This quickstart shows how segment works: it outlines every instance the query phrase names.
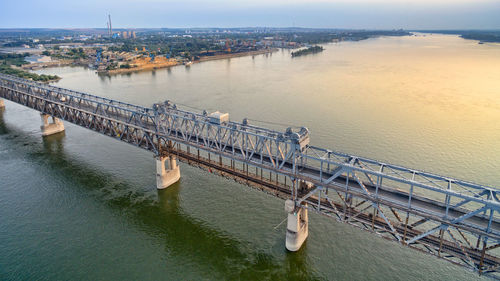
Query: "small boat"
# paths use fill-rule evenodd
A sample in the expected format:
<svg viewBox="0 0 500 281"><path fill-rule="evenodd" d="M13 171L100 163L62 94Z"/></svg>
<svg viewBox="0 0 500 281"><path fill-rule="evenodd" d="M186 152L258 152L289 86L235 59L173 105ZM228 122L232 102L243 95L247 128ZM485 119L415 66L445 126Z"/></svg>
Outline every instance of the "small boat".
<svg viewBox="0 0 500 281"><path fill-rule="evenodd" d="M193 62L192 61L188 61L183 64L187 67L189 67Z"/></svg>
<svg viewBox="0 0 500 281"><path fill-rule="evenodd" d="M478 44L484 44L484 42L480 41L479 40Z"/></svg>

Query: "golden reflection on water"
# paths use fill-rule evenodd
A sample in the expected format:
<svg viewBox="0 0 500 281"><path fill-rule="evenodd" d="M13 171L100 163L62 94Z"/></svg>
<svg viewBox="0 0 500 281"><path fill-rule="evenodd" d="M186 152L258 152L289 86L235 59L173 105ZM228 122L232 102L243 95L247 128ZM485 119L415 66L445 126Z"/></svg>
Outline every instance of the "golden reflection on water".
<svg viewBox="0 0 500 281"><path fill-rule="evenodd" d="M352 152L428 170L495 185L500 161L500 45L478 45L476 41L464 40L455 36L428 35L415 37L401 37L370 40L349 44L332 45L327 51L335 53L328 63L324 63L317 72L309 74L306 78L318 86L316 99L322 99L322 110L326 116L330 110L341 110L340 119L356 129L347 130L349 137L339 133L345 148ZM338 138L339 134L326 134L323 139ZM326 124L320 132L329 132ZM320 88L329 85L327 90Z"/></svg>
<svg viewBox="0 0 500 281"><path fill-rule="evenodd" d="M98 79L93 72L66 68L41 70L47 73L57 74L63 77L58 85L146 106L168 99L201 109L228 111L232 120L238 121L245 117L308 127L311 133L311 144L428 171L496 186L500 167L500 44L483 44L449 35L420 35L414 36L376 38L357 42L346 42L327 44L323 53L293 58L286 49L267 55L206 62L192 65L189 70L182 66L166 70L157 70L154 75L146 72ZM267 123L255 123L269 127Z"/></svg>
<svg viewBox="0 0 500 281"><path fill-rule="evenodd" d="M30 248L44 242L42 246L13 259L11 264L39 265L21 274L43 273L60 275L70 271L61 269L60 260L66 268L77 266L83 276L88 277L90 267L95 274L114 276L118 273L142 274L146 265L150 276L186 276L216 276L279 276L296 272L312 279L333 276L339 280L376 279L432 280L439 276L465 280L479 277L452 265L418 255L399 247L390 245L363 232L313 216L311 226L316 228L305 249L291 256L283 252L283 230L269 231L283 219L282 203L251 189L237 189L229 181L205 175L197 169L183 166L183 179L178 186L159 193L159 207L148 198L156 198L154 190L153 159L145 152L73 126L67 126L64 155L48 155L55 151L39 151L36 144L37 135L22 133L27 130L38 133L38 116L34 114L28 119L21 114L29 109L9 108L12 127L23 128L9 132L12 136L5 143L16 148L5 158L9 162L14 181L24 177L21 188L7 189L5 202L10 203L4 211L8 227L2 228L9 237L26 236L7 244L8 250ZM93 71L80 68L45 69L40 71L63 76L57 85L146 106L168 99L195 107L230 112L233 121L244 117L310 127L312 144L430 171L495 185L500 165L499 138L499 77L500 46L482 45L452 36L382 38L328 45L323 53L291 59L288 50L269 55L208 62L153 72L98 78ZM66 241L76 250L84 249L75 260L68 259L67 248L61 248L58 241ZM32 224L35 214L44 214L42 224ZM106 256L121 257L112 261L113 267L107 266ZM54 233L56 239L46 239L46 233ZM383 259L374 259L379 253L386 254ZM19 196L19 191L30 196Z"/></svg>

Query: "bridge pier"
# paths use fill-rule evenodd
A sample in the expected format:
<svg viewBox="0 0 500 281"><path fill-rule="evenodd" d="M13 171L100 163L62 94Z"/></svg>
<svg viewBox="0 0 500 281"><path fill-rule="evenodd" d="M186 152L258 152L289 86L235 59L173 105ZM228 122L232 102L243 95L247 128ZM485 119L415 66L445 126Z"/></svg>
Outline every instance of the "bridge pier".
<svg viewBox="0 0 500 281"><path fill-rule="evenodd" d="M180 169L177 163L176 155L171 155L162 157L158 156L156 158L156 166L157 174L156 172L157 185L157 189L163 189L177 182L180 178ZM168 161L168 169L166 165Z"/></svg>
<svg viewBox="0 0 500 281"><path fill-rule="evenodd" d="M59 119L55 117L53 117L47 114L41 114L42 123L41 128L42 132L42 136L46 136L54 134L61 132L65 130L63 122ZM49 123L49 117L52 117L52 123Z"/></svg>
<svg viewBox="0 0 500 281"><path fill-rule="evenodd" d="M290 200L285 200L285 210L288 214L287 222L286 239L286 249L290 251L298 251L302 245L305 241L308 235L308 218L307 203L301 207L296 207L294 201Z"/></svg>

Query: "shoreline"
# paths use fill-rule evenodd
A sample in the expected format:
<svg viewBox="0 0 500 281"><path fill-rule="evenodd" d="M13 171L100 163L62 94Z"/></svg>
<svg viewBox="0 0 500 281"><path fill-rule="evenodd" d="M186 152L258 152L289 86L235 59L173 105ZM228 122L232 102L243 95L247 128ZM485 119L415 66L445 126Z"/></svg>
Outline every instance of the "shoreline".
<svg viewBox="0 0 500 281"><path fill-rule="evenodd" d="M270 49L269 49L253 51L238 53L226 54L210 56L205 56L201 58L197 61L193 61L193 63L197 63L209 61L214 60L224 59L231 58L249 56L259 55L264 54L271 53L275 52L279 50L278 48L272 48Z"/></svg>
<svg viewBox="0 0 500 281"><path fill-rule="evenodd" d="M1 69L0 73L17 77L40 83L48 84L53 82L57 82L61 80L62 78L56 75L44 74L38 74L34 72L30 71L30 69L26 69L21 66L10 65L8 69ZM52 79L48 79L51 78L52 76Z"/></svg>
<svg viewBox="0 0 500 281"><path fill-rule="evenodd" d="M166 68L176 66L180 64L179 62L175 61L173 62L169 62L154 64L142 65L144 66L129 68L121 68L99 72L97 72L99 76L100 75L109 75L124 74L136 72L147 71Z"/></svg>
<svg viewBox="0 0 500 281"><path fill-rule="evenodd" d="M130 68L117 69L98 72L98 75L112 75L133 73L137 72L148 71L184 65L183 63L177 61L175 62L171 62L159 64L152 64L144 65L140 67ZM237 53L217 55L213 56L207 56L200 58L200 60L194 61L191 63L199 63L208 61L226 59L239 57L250 56L265 54L274 52L278 51L278 47L269 49L253 51Z"/></svg>
<svg viewBox="0 0 500 281"><path fill-rule="evenodd" d="M20 67L24 70L36 70L54 67L58 67L76 65L82 65L84 64L79 64L73 61L69 60L58 60L58 61L35 63L27 64Z"/></svg>

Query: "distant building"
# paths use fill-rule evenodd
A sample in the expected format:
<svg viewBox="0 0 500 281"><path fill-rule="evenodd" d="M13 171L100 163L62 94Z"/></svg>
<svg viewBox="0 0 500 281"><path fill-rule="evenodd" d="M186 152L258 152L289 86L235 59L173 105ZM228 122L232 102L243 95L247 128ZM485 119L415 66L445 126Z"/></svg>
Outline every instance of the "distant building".
<svg viewBox="0 0 500 281"><path fill-rule="evenodd" d="M86 40L90 39L92 37L85 35L79 35L79 40L85 41Z"/></svg>

